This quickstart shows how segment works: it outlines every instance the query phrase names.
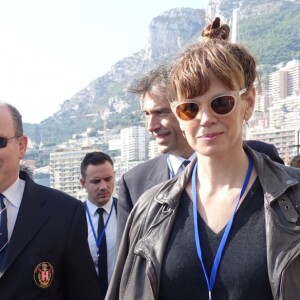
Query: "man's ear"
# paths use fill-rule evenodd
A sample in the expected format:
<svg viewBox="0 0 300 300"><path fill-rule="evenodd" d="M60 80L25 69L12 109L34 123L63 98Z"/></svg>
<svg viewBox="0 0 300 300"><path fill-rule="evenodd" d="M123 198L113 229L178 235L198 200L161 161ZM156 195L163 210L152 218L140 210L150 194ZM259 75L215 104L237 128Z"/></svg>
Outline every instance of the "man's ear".
<svg viewBox="0 0 300 300"><path fill-rule="evenodd" d="M21 137L18 137L19 153L19 159L23 159L25 157L27 148L28 140L27 136L22 135Z"/></svg>
<svg viewBox="0 0 300 300"><path fill-rule="evenodd" d="M83 188L85 187L85 181L82 177L80 180L80 182Z"/></svg>
<svg viewBox="0 0 300 300"><path fill-rule="evenodd" d="M245 96L244 96L247 103L244 117L245 121L248 121L251 117L253 113L255 104L255 101L256 91L254 87L252 87L252 89L251 87Z"/></svg>

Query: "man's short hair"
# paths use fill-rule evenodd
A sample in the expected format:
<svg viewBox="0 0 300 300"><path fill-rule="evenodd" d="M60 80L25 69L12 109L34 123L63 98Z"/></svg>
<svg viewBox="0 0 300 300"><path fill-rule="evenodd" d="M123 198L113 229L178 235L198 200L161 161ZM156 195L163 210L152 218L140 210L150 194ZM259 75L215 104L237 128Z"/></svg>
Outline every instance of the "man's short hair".
<svg viewBox="0 0 300 300"><path fill-rule="evenodd" d="M18 110L13 106L7 103L4 103L4 104L9 110L12 116L15 130L15 136L19 137L23 135L23 129L22 116Z"/></svg>
<svg viewBox="0 0 300 300"><path fill-rule="evenodd" d="M148 71L145 75L138 79L133 82L128 89L129 92L139 95L143 100L145 96L148 93L150 97L154 97L163 93L168 93L169 86L170 82L170 77L172 69L172 64L164 64L156 67Z"/></svg>
<svg viewBox="0 0 300 300"><path fill-rule="evenodd" d="M81 163L81 174L82 178L85 178L86 176L86 171L88 166L91 165L99 165L104 164L107 160L112 166L113 167L114 166L113 162L110 156L107 154L103 152L97 151L93 152L91 152L86 154Z"/></svg>
<svg viewBox="0 0 300 300"><path fill-rule="evenodd" d="M300 154L296 155L293 157L292 158L290 162L290 165L291 167L300 168L300 155L298 155Z"/></svg>

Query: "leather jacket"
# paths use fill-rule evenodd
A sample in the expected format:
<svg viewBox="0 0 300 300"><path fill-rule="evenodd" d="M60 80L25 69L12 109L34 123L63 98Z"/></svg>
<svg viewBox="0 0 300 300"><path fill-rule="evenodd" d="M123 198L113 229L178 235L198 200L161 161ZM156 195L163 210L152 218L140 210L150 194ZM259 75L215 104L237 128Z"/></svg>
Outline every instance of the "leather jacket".
<svg viewBox="0 0 300 300"><path fill-rule="evenodd" d="M184 172L178 176L152 188L143 194L129 216L122 239L113 275L106 298L108 300L127 299L157 299L159 291L161 267L167 242L174 222L181 194L190 178L195 160L189 164ZM264 155L256 152L245 146L246 150L251 156L264 193L264 203L266 230L267 264L270 284L274 299L279 300L293 300L300 299L300 198L300 169L288 167L274 162Z"/></svg>

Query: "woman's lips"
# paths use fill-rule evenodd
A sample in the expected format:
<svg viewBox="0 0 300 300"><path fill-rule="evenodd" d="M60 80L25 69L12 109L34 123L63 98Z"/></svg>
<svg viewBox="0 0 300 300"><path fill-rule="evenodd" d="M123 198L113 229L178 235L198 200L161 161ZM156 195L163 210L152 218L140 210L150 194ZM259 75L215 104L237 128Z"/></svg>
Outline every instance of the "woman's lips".
<svg viewBox="0 0 300 300"><path fill-rule="evenodd" d="M217 132L217 133L204 134L200 136L200 140L201 139L205 141L213 141L217 139L218 139L218 136L219 138L222 134L221 132Z"/></svg>

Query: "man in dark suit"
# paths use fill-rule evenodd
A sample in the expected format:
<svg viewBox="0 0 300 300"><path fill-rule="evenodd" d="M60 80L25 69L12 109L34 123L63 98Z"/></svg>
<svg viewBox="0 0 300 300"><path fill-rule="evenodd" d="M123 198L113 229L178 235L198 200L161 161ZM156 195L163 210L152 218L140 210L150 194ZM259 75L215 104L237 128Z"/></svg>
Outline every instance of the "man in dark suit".
<svg viewBox="0 0 300 300"><path fill-rule="evenodd" d="M252 148L252 149L261 153L263 153L270 157L271 159L272 160L279 163L284 165L285 164L281 157L280 157L278 152L276 148L273 144L266 143L261 141L253 140L247 140L246 142L248 146Z"/></svg>
<svg viewBox="0 0 300 300"><path fill-rule="evenodd" d="M15 107L8 104L0 103L0 200L2 208L0 218L1 243L0 248L0 300L37 299L99 299L100 292L97 282L97 276L90 256L87 239L87 229L84 208L82 203L64 193L34 183L28 174L23 171L19 172L19 160L25 158L27 143L27 137L23 135L22 117Z"/></svg>
<svg viewBox="0 0 300 300"><path fill-rule="evenodd" d="M141 164L130 170L121 177L119 184L118 209L118 220L117 245L119 245L128 216L133 207L143 192L156 185L171 178L181 171L180 163L185 160L190 160L194 157L193 150L186 141L177 121L171 110L167 95L171 66L169 65L164 65L149 71L146 76L136 82L130 89L130 91L139 95L145 116L147 128L153 135L158 145L159 151L162 155ZM284 164L277 151L274 145L258 141L249 141L249 146L255 150L269 155L271 159Z"/></svg>
<svg viewBox="0 0 300 300"><path fill-rule="evenodd" d="M122 176L119 183L118 210L118 218L117 245L119 245L128 216L133 206L143 192L155 185L167 180L173 177L183 170L182 163L186 160L191 160L195 155L193 150L186 141L183 135L175 116L171 110L167 95L171 65L163 65L151 70L143 77L131 86L130 91L140 96L141 102L145 117L145 121L147 128L154 138L158 146L158 151L163 154L135 167Z"/></svg>
<svg viewBox="0 0 300 300"><path fill-rule="evenodd" d="M112 196L114 189L115 178L112 158L104 152L97 151L95 152L87 153L83 159L81 165L81 174L82 178L80 180L81 184L86 190L88 195L85 204L88 227L88 239L90 250L98 276L101 293L99 300L104 299L113 272L115 261L115 252L117 228L117 198Z"/></svg>

